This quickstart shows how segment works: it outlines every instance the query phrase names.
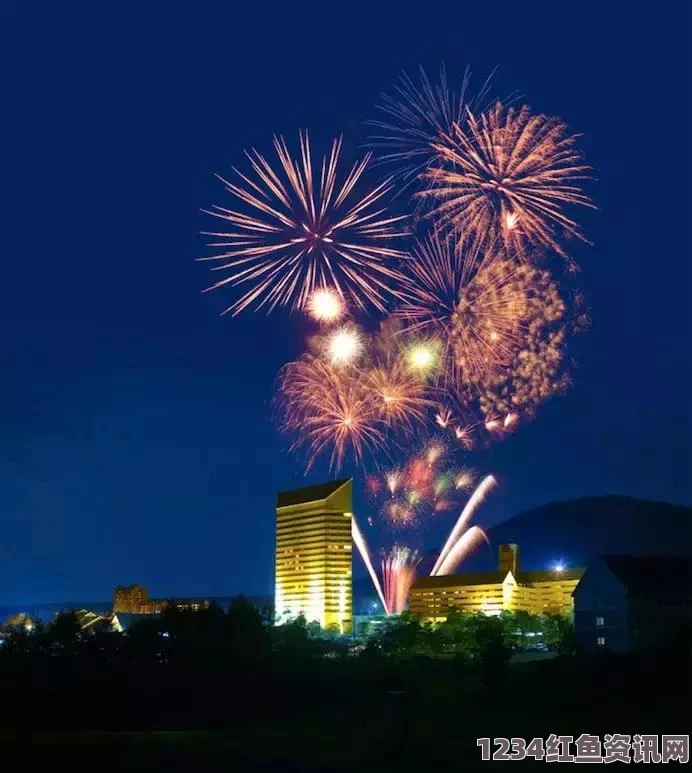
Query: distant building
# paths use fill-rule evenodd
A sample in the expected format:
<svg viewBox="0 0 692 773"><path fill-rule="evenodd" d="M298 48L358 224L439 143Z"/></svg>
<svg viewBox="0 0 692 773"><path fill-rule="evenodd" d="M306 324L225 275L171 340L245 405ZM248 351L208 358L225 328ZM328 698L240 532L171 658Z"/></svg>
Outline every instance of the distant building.
<svg viewBox="0 0 692 773"><path fill-rule="evenodd" d="M309 621L317 620L323 628L336 628L343 633L350 633L352 625L352 479L344 479L279 493L277 497L276 518L275 595L275 612L279 620L297 616L302 613Z"/></svg>
<svg viewBox="0 0 692 773"><path fill-rule="evenodd" d="M409 610L427 620L440 622L446 619L451 609L469 613L482 612L495 616L503 611L526 611L533 614L550 613L571 614L573 606L572 593L584 571L580 568L543 571L522 571L519 566L519 547L513 543L499 546L498 570L494 572L468 573L449 575L420 577L412 585L409 596Z"/></svg>
<svg viewBox="0 0 692 773"><path fill-rule="evenodd" d="M574 606L575 636L579 649L586 652L606 649L619 652L653 649L672 644L679 631L692 625L692 559L619 555L602 555L590 564L573 592Z"/></svg>
<svg viewBox="0 0 692 773"><path fill-rule="evenodd" d="M127 586L116 586L114 591L113 612L135 614L149 601L149 595L147 590L144 586L137 584Z"/></svg>
<svg viewBox="0 0 692 773"><path fill-rule="evenodd" d="M173 607L179 611L197 611L208 608L210 603L208 599L198 598L170 599L149 599L148 590L142 585L137 584L128 586L116 586L114 591L113 614L121 613L126 614L145 615L160 614L164 609Z"/></svg>

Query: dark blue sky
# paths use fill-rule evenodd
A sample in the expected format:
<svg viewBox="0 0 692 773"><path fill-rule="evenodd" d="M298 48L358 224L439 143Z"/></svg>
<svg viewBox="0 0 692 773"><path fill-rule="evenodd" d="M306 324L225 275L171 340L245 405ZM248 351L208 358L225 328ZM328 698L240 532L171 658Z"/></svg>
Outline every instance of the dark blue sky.
<svg viewBox="0 0 692 773"><path fill-rule="evenodd" d="M689 90L682 38L687 21L648 6L647 13L585 4L534 6L466 4L382 8L374 2L362 10L355 5L292 6L278 15L263 3L183 14L162 3L158 12L97 4L80 16L33 7L2 14L0 56L3 72L2 237L3 275L0 323L0 603L108 598L115 583L144 582L156 595L259 593L271 590L274 492L305 483L301 461L291 457L270 420L269 405L278 368L303 350L304 322L284 315L218 318L230 295L200 295L210 276L194 258L202 252L203 207L225 199L213 172L225 173L251 144L268 150L273 131L294 139L298 128L308 128L319 144L344 131L347 154L356 153L380 90L389 90L400 71L423 65L433 74L444 58L452 81L469 63L479 79L496 65L495 92L502 96L518 90L535 109L560 115L578 132L599 179L591 190L601 210L582 221L595 246L577 249L594 323L573 349L580 363L571 392L545 406L536 419L500 445L468 460L502 479L492 517L506 517L552 499L611 492L691 504L689 439L691 427L689 337ZM319 466L307 481L326 475Z"/></svg>

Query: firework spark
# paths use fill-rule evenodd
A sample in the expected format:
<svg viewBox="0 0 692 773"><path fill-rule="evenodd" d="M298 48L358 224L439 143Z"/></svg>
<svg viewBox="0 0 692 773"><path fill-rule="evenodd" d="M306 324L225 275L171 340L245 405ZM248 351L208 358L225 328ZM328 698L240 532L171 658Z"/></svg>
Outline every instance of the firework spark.
<svg viewBox="0 0 692 773"><path fill-rule="evenodd" d="M454 485L457 490L468 491L473 487L476 479L476 471L470 468L462 468L457 473L455 477Z"/></svg>
<svg viewBox="0 0 692 773"><path fill-rule="evenodd" d="M447 427L452 418L452 414L450 410L446 408L441 408L435 416L435 422L443 429Z"/></svg>
<svg viewBox="0 0 692 773"><path fill-rule="evenodd" d="M240 180L232 183L220 177L227 190L241 202L243 211L215 206L206 213L229 224L229 231L205 232L212 240L209 245L216 253L201 259L219 263L212 270L231 273L208 289L229 285L248 288L226 311L234 315L251 307L273 309L280 305L296 309L307 307L314 291L327 287L358 309L374 308L383 312L400 277L390 262L405 256L400 250L386 246L387 240L405 235L400 222L404 218L387 215L383 200L393 187L388 179L357 198L355 191L370 160L370 154L355 164L341 181L337 171L342 141L337 138L319 166L319 178L315 178L308 134L299 135L300 156L294 160L283 137L274 137L274 146L280 165L276 170L264 156L254 149L246 154L254 175L234 170Z"/></svg>
<svg viewBox="0 0 692 773"><path fill-rule="evenodd" d="M393 176L406 187L416 180L427 167L436 160L433 145L441 135L449 134L455 124L461 125L464 120L471 72L467 69L457 91L449 88L444 66L441 67L439 81L433 84L422 67L417 80L403 73L395 84L393 96L381 94L382 103L376 107L383 115L383 119L367 122L379 132L369 138L369 146L378 152L377 164L392 164L394 169ZM489 78L482 87L477 98L471 103L475 106L483 100L489 86Z"/></svg>
<svg viewBox="0 0 692 773"><path fill-rule="evenodd" d="M383 552L381 565L386 609L389 614L399 614L404 611L407 603L409 590L415 578L417 565L421 560L417 552L405 546L395 545L390 552Z"/></svg>
<svg viewBox="0 0 692 773"><path fill-rule="evenodd" d="M506 107L498 102L478 118L468 108L464 122L455 122L451 132L442 132L432 146L438 157L438 164L423 171L422 176L430 186L417 195L434 203L430 216L441 226L457 228L480 239L499 237L518 246L525 243L547 247L566 257L559 240L566 234L586 241L578 225L565 211L566 205L594 206L581 188L581 183L590 178L590 168L584 164L576 145L577 136L569 134L566 126L560 119L532 113L528 107Z"/></svg>
<svg viewBox="0 0 692 773"><path fill-rule="evenodd" d="M449 535L447 540L437 559L430 576L441 574L441 568L448 556L464 533L468 523L482 503L484 502L488 495L497 485L497 482L493 475L487 475L475 490L467 502Z"/></svg>
<svg viewBox="0 0 692 773"><path fill-rule="evenodd" d="M282 416L282 428L295 436L292 448L309 447L308 470L320 454L331 449L330 468L340 468L347 452L352 451L357 462L362 460L365 450L373 451L383 446L384 436L378 421L378 408L372 394L359 379L351 376L318 357L307 354L283 367L280 377L278 398Z"/></svg>

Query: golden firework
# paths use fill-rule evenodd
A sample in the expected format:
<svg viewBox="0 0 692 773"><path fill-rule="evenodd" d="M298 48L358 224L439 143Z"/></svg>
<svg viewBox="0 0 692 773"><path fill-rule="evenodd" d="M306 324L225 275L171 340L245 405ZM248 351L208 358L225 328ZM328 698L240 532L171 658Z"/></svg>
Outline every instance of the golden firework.
<svg viewBox="0 0 692 773"><path fill-rule="evenodd" d="M362 380L318 357L307 354L282 368L278 395L282 420L282 428L294 436L293 449L304 447L308 449L308 470L317 457L329 452L331 469L340 469L347 453L352 452L356 461L362 460L365 450L374 451L383 446L385 438L374 393L366 387Z"/></svg>
<svg viewBox="0 0 692 773"><path fill-rule="evenodd" d="M440 226L459 229L480 239L501 239L522 249L525 244L548 247L566 257L560 242L565 235L585 240L579 225L565 210L574 205L593 207L591 200L582 189L581 184L590 178L590 167L584 164L576 145L577 135L570 134L561 119L533 113L528 107L507 107L498 102L478 118L468 109L463 123L457 121L450 132L442 132L433 144L439 162L423 171L422 176L429 186L417 195L432 202L431 215Z"/></svg>
<svg viewBox="0 0 692 773"><path fill-rule="evenodd" d="M337 173L342 141L335 138L330 152L314 170L308 133L300 133L300 158L293 159L284 138L274 137L274 146L279 162L276 170L264 156L254 149L246 153L252 172L234 170L240 181L234 183L219 177L228 190L243 206L237 210L215 205L207 213L229 224L229 231L204 232L214 240L209 245L216 254L201 259L219 263L213 270L230 274L212 285L211 289L227 285L247 288L227 310L234 315L251 307L272 310L279 304L301 309L307 307L314 290L327 288L360 310L372 307L384 312L387 301L395 297L399 275L391 260L403 257L401 250L386 246L390 240L405 235L400 222L405 216L389 216L383 203L392 186L388 179L356 196L356 191L372 155L366 155L343 177Z"/></svg>

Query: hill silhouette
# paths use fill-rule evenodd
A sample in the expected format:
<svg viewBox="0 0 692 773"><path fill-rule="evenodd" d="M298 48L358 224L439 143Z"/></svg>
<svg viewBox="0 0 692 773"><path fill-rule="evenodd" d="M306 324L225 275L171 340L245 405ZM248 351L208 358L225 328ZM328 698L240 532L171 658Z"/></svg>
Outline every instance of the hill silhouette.
<svg viewBox="0 0 692 773"><path fill-rule="evenodd" d="M520 550L520 564L525 570L547 568L560 561L570 566L586 566L593 557L601 553L614 553L640 555L692 555L692 508L668 503L636 499L619 495L606 495L553 502L531 509L486 530L491 545L481 547L461 565L460 571L484 571L496 569L497 546L507 542L518 543ZM357 578L354 583L354 606L357 612L364 610L376 598L369 578ZM419 568L419 574L428 574L439 551L437 547L427 553Z"/></svg>

